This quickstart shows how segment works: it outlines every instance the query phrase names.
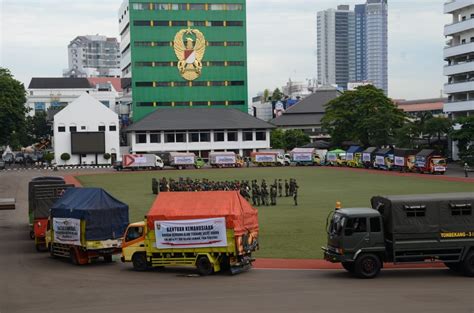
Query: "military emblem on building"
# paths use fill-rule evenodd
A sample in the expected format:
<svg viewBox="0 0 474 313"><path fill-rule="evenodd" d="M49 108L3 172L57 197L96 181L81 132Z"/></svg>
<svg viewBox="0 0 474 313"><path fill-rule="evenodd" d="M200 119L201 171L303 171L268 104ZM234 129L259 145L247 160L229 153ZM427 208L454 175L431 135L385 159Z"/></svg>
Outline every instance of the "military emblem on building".
<svg viewBox="0 0 474 313"><path fill-rule="evenodd" d="M204 35L199 30L187 28L180 31L175 35L174 46L175 53L179 61L177 66L182 77L188 81L192 81L200 77L202 70L202 60L205 53L206 43Z"/></svg>

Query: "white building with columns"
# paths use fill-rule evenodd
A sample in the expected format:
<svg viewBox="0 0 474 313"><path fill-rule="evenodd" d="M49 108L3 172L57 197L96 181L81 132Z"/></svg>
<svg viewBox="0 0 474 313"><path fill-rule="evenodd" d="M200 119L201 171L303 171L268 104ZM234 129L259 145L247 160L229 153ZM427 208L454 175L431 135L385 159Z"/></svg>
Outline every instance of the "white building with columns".
<svg viewBox="0 0 474 313"><path fill-rule="evenodd" d="M192 152L202 157L207 158L210 152L218 152L231 151L244 156L249 156L251 152L270 148L270 133L274 126L238 110L213 108L176 108L174 109L160 109L134 124L127 129L130 151L134 153L150 153L163 151L176 152Z"/></svg>
<svg viewBox="0 0 474 313"><path fill-rule="evenodd" d="M109 109L89 94L83 94L59 112L54 117L54 133L53 142L55 161L57 165L100 165L111 164L116 160L121 160L120 152L119 131L119 122L118 115ZM70 160L64 162L60 157L65 153L70 154ZM105 154L110 154L110 159L104 158Z"/></svg>

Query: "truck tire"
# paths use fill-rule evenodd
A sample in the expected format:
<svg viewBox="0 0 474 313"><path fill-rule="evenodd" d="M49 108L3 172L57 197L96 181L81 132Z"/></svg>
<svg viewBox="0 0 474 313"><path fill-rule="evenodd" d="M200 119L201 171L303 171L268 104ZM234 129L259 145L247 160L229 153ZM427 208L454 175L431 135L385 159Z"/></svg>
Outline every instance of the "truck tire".
<svg viewBox="0 0 474 313"><path fill-rule="evenodd" d="M357 277L367 279L371 279L376 277L379 273L381 269L381 262L378 256L373 254L361 254L355 262L354 272Z"/></svg>
<svg viewBox="0 0 474 313"><path fill-rule="evenodd" d="M147 270L148 269L148 265L146 257L147 256L143 253L135 253L132 258L132 262L134 270L142 272Z"/></svg>
<svg viewBox="0 0 474 313"><path fill-rule="evenodd" d="M213 266L209 260L207 256L199 256L196 262L196 266L198 271L201 276L207 276L212 274L214 270Z"/></svg>
<svg viewBox="0 0 474 313"><path fill-rule="evenodd" d="M70 257L72 264L77 265L79 265L80 264L77 251L75 250L77 249L71 248L70 251Z"/></svg>
<svg viewBox="0 0 474 313"><path fill-rule="evenodd" d="M470 277L474 277L474 250L471 250L466 256L462 263L463 267L463 271L464 275Z"/></svg>
<svg viewBox="0 0 474 313"><path fill-rule="evenodd" d="M113 258L111 254L106 254L108 255L104 255L103 258L105 263L111 263L113 260Z"/></svg>
<svg viewBox="0 0 474 313"><path fill-rule="evenodd" d="M225 272L229 271L231 267L230 262L230 258L227 256L223 256L220 261L220 265L221 271Z"/></svg>
<svg viewBox="0 0 474 313"><path fill-rule="evenodd" d="M455 263L447 262L445 263L444 263L447 268L454 272L458 273L463 271L463 267L462 263Z"/></svg>
<svg viewBox="0 0 474 313"><path fill-rule="evenodd" d="M354 273L355 267L355 263L353 262L342 262L341 264L344 269L348 272L350 273Z"/></svg>

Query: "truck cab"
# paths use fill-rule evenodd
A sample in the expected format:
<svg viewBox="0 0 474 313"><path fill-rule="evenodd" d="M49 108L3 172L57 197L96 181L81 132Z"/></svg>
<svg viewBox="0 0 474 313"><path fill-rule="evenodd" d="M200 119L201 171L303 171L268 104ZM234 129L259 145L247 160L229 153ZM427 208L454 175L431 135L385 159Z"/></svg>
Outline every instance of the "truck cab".
<svg viewBox="0 0 474 313"><path fill-rule="evenodd" d="M129 225L125 232L124 239L122 246L122 253L121 262L132 262L135 268L142 268L146 269L147 265L145 243L145 230L146 224L143 220L143 222L133 223ZM143 255L145 257L143 260Z"/></svg>
<svg viewBox="0 0 474 313"><path fill-rule="evenodd" d="M328 242L327 246L323 248L325 260L335 263L341 263L344 268L360 277L369 278L375 277L381 269L386 249L384 239L384 233L382 217L378 211L370 208L349 208L345 209L337 209L328 216L327 230L328 236Z"/></svg>

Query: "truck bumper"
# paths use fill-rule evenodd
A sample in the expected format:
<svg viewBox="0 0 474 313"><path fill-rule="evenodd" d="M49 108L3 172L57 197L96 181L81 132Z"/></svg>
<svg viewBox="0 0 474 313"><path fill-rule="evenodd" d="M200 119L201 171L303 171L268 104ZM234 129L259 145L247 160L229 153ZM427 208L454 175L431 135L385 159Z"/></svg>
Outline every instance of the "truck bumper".
<svg viewBox="0 0 474 313"><path fill-rule="evenodd" d="M328 261L332 263L337 263L353 261L352 259L349 259L343 255L342 255L338 253L332 249L327 247L322 247L322 249L324 252L324 260Z"/></svg>

